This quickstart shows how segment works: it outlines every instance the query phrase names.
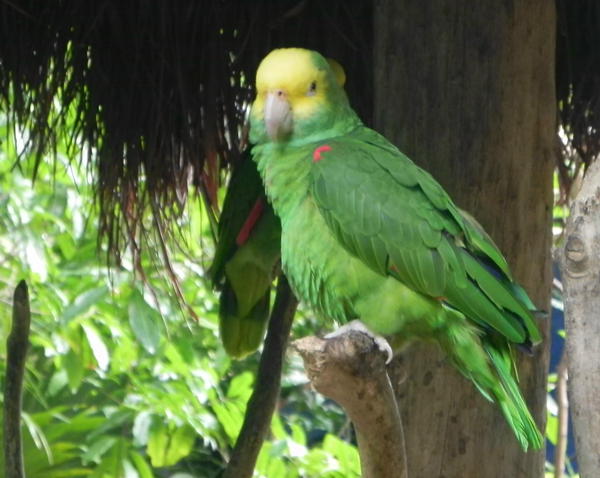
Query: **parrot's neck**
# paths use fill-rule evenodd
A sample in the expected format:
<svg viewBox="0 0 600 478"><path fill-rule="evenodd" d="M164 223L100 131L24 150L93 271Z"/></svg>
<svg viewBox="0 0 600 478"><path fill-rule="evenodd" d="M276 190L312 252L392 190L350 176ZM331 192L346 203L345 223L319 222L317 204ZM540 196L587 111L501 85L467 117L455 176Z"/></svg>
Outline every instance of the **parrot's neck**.
<svg viewBox="0 0 600 478"><path fill-rule="evenodd" d="M315 150L330 140L347 134L361 126L362 122L349 107L330 128L325 130L318 130L302 138L292 138L286 142L268 142L256 145L253 149L252 153L264 182L267 195L282 223L286 222L286 218L291 213L307 199L310 183L309 175Z"/></svg>
<svg viewBox="0 0 600 478"><path fill-rule="evenodd" d="M253 154L260 173L263 179L268 197L276 213L284 223L289 215L306 199L309 187L310 155L312 144L299 148L281 144L272 143L255 147Z"/></svg>

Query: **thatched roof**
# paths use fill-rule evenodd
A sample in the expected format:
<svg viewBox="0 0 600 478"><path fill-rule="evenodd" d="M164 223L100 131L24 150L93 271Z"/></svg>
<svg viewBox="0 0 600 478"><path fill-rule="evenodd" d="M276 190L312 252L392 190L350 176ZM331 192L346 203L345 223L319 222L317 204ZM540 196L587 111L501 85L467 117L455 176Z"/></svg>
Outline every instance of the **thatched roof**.
<svg viewBox="0 0 600 478"><path fill-rule="evenodd" d="M371 114L371 98L364 91L371 91L371 2L292 0L288 1L56 0L0 0L0 108L9 112L13 122L27 125L32 133L31 145L38 154L54 147L57 134L65 134L94 146L87 158L96 170L97 190L101 213L100 232L107 237L113 249L120 250L127 236L138 237L141 211L149 207L162 224L179 212L186 197L190 181L199 188L213 189L220 169L235 162L243 143L245 107L252 95L251 85L259 60L274 47L297 45L317 49L339 60L348 71L348 92L367 122Z"/></svg>
<svg viewBox="0 0 600 478"><path fill-rule="evenodd" d="M298 45L316 49L340 61L347 71L349 97L367 124L371 120L372 93L372 1L320 0L151 0L0 0L0 109L7 111L14 122L26 125L31 131L31 145L38 154L53 148L57 134L65 134L74 140L82 139L93 147L86 158L96 171L97 195L101 210L100 231L116 251L121 249L127 236L138 237L142 211L151 209L162 225L181 210L191 182L210 196L222 168L234 163L243 144L244 108L252 94L251 85L258 61L273 47ZM560 118L582 160L587 161L600 150L600 4L595 0L557 0L559 17L557 79Z"/></svg>
<svg viewBox="0 0 600 478"><path fill-rule="evenodd" d="M557 0L558 22L557 43L556 81L559 121L567 136L569 147L559 159L558 166L563 187L568 191L572 179L577 176L579 167L585 168L600 152L600 3L596 0Z"/></svg>

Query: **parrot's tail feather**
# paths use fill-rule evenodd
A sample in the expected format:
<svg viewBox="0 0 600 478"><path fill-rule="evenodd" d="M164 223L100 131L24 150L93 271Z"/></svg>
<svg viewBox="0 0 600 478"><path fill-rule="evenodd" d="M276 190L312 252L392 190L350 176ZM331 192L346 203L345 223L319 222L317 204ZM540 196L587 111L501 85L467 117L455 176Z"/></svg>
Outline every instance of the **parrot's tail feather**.
<svg viewBox="0 0 600 478"><path fill-rule="evenodd" d="M220 335L225 349L229 355L235 358L242 358L258 349L263 339L268 322L270 301L270 289L268 289L262 298L258 300L248 314L243 316L239 314L239 309L235 294L228 281L226 281L221 292L219 316Z"/></svg>
<svg viewBox="0 0 600 478"><path fill-rule="evenodd" d="M540 449L543 445L544 441L529 411L518 386L518 380L516 371L509 346L505 339L499 338L495 341L489 336L480 336L473 327L464 327L464 319L454 321L456 317L452 311L447 311L448 322L454 324L446 328L438 340L457 368L466 378L470 379L485 398L498 404L521 446L525 451L530 447L534 449Z"/></svg>
<svg viewBox="0 0 600 478"><path fill-rule="evenodd" d="M483 346L500 380L500 384L494 394L508 422L518 439L525 452L530 445L532 449L541 449L544 443L544 439L538 429L519 388L513 362L508 344L498 345L483 341Z"/></svg>

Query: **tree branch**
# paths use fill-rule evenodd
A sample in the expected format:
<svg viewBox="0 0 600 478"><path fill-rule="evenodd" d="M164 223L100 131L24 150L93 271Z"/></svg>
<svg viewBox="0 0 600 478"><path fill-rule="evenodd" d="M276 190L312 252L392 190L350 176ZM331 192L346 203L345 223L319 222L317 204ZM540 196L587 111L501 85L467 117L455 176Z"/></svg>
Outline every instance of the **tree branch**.
<svg viewBox="0 0 600 478"><path fill-rule="evenodd" d="M598 411L598 399L600 393L600 199L600 161L595 161L587 170L581 189L573 203L566 230L566 239L562 266L564 289L566 336L566 350L568 359L569 401L572 410L578 462L582 478L598 476L600 468L600 415Z"/></svg>
<svg viewBox="0 0 600 478"><path fill-rule="evenodd" d="M29 345L30 311L27 284L22 280L15 289L13 301L13 321L10 335L7 340L7 356L4 398L4 438L5 474L7 478L25 478L22 450L22 440L20 422L22 403L22 390L27 350Z"/></svg>
<svg viewBox="0 0 600 478"><path fill-rule="evenodd" d="M293 318L297 305L297 301L292 292L284 275L280 274L278 281L275 301L269 322L268 330L259 366L256 384L252 395L249 400L243 424L235 445L228 465L223 474L223 478L248 478L252 477L257 458L265 437L268 431L279 394L283 361Z"/></svg>
<svg viewBox="0 0 600 478"><path fill-rule="evenodd" d="M314 388L325 396L334 400L342 406L354 424L357 437L363 478L407 478L407 470L403 431L398 407L385 365L386 355L377 348L371 337L359 331L349 331L333 338L323 339L315 337L306 337L295 341L292 345L302 356L307 374Z"/></svg>

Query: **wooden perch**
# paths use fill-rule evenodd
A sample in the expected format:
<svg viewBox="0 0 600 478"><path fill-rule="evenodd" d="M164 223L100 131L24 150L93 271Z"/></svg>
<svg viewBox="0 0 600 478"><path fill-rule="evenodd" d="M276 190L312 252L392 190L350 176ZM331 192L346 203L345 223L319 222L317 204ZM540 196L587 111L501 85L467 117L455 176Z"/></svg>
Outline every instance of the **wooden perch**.
<svg viewBox="0 0 600 478"><path fill-rule="evenodd" d="M586 172L581 189L572 205L566 229L566 239L562 266L564 290L567 356L568 360L569 401L572 412L578 462L582 478L597 477L600 469L600 415L598 408L600 391L600 161L596 160Z"/></svg>
<svg viewBox="0 0 600 478"><path fill-rule="evenodd" d="M22 403L22 390L27 350L29 345L30 315L30 310L27 285L24 281L20 281L15 290L13 302L13 319L11 332L7 340L7 356L4 398L4 440L5 474L7 478L25 478L22 450L22 440L20 422Z"/></svg>
<svg viewBox="0 0 600 478"><path fill-rule="evenodd" d="M351 330L333 338L323 339L311 336L297 340L291 345L302 355L306 372L315 390L339 403L344 409L354 425L357 437L363 478L407 478L407 470L403 431L398 407L385 365L386 354L378 349L372 338L361 332Z"/></svg>

